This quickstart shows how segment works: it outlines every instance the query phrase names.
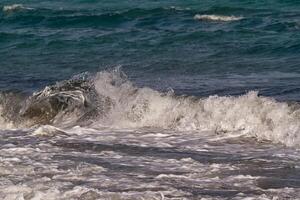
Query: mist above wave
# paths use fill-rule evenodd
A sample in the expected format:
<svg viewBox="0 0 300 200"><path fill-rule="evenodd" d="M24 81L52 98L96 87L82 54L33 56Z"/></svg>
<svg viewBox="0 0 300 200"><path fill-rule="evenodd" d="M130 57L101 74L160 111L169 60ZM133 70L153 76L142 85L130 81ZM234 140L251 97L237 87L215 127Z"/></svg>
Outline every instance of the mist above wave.
<svg viewBox="0 0 300 200"><path fill-rule="evenodd" d="M99 72L95 75L83 74L47 87L29 97L20 98L12 102L7 99L16 99L3 94L1 98L1 128L22 127L29 127L48 124L60 127L71 127L77 125L94 128L108 127L115 128L137 128L150 127L183 131L211 131L216 134L226 135L234 133L243 134L262 140L270 140L276 143L282 143L289 146L299 145L300 141L299 137L300 127L300 110L296 104L290 105L284 102L278 102L271 98L258 96L258 92L251 92L237 97L229 96L222 97L218 96L212 96L205 98L200 98L189 96L176 96L172 91L164 93L146 87L139 88L129 81L121 70Z"/></svg>

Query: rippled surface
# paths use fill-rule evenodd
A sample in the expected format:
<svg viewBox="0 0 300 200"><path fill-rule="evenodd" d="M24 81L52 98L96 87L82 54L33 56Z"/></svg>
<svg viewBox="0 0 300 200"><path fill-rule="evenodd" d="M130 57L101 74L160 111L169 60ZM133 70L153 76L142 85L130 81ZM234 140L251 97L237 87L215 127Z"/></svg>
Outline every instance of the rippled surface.
<svg viewBox="0 0 300 200"><path fill-rule="evenodd" d="M127 2L111 1L84 1L74 0L66 2L56 1L1 1L0 22L0 49L1 57L0 62L1 70L0 85L2 89L15 89L31 91L83 71L98 71L111 66L122 65L127 74L138 84L154 87L160 90L164 90L171 86L177 93L205 96L213 94L240 94L250 90L258 90L264 95L273 96L282 100L298 100L299 71L298 67L299 59L299 3L295 1L281 1L277 0L256 2L248 1L239 2L235 1L159 1L131 1ZM211 16L235 17L240 20L212 20ZM194 17L198 15L208 15L208 20L199 20ZM23 5L15 7L11 7L17 3Z"/></svg>

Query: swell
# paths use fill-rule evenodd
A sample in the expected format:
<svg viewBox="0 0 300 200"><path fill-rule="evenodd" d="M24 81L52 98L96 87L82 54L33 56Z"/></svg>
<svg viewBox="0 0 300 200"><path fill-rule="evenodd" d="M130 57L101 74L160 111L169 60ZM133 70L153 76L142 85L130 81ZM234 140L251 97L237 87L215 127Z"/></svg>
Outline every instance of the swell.
<svg viewBox="0 0 300 200"><path fill-rule="evenodd" d="M35 27L64 29L71 28L101 28L101 30L110 30L114 28L142 28L149 27L158 30L159 28L164 29L168 26L172 29L177 26L180 27L188 25L192 27L191 30L206 30L200 25L203 23L208 26L206 22L222 22L239 21L234 25L244 27L241 31L263 31L264 34L269 34L272 32L281 32L283 37L288 37L293 32L298 32L299 26L299 16L298 12L281 12L271 9L260 9L236 7L209 6L199 9L184 9L173 7L161 7L149 9L141 8L124 9L119 11L113 11L89 9L60 9L32 8L28 9L25 5L17 6L11 12L0 12L0 25L6 29L12 29L12 32L17 27L30 29ZM234 26L229 29L234 32L239 30ZM218 28L215 32L222 31ZM228 30L227 25L225 30Z"/></svg>
<svg viewBox="0 0 300 200"><path fill-rule="evenodd" d="M83 74L47 87L40 91L33 93L30 97L22 96L16 98L13 94L1 96L1 118L2 128L19 127L31 127L46 124L64 128L80 125L85 127L98 128L104 127L119 128L130 128L135 129L147 127L175 130L185 133L189 131L209 131L217 134L224 135L237 133L263 140L269 140L275 143L282 143L288 146L299 146L300 142L299 134L300 130L300 109L297 103L289 104L285 102L278 102L271 98L258 96L258 92L251 92L237 97L229 96L211 96L204 98L199 98L191 96L176 96L172 91L164 93L148 88L139 88L129 81L124 73L117 69L112 71L102 71L95 75Z"/></svg>
<svg viewBox="0 0 300 200"><path fill-rule="evenodd" d="M36 25L48 27L81 27L110 26L115 26L124 23L136 20L140 20L150 18L156 19L163 18L169 16L174 16L180 14L188 15L193 16L193 11L189 10L182 9L166 8L160 7L162 8L145 9L139 8L135 8L127 10L119 11L114 11L106 12L108 11L86 10L56 10L41 8L37 8L29 10L27 9L16 9L15 12L5 12L0 15L1 23L9 25L9 24L24 25L28 24L34 26Z"/></svg>

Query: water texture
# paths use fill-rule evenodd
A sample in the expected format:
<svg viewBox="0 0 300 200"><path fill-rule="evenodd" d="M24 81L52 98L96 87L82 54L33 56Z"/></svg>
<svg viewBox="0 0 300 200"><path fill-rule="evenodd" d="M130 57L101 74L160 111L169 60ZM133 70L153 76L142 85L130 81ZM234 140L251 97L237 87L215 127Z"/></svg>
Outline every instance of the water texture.
<svg viewBox="0 0 300 200"><path fill-rule="evenodd" d="M197 1L193 0L140 1L90 0L51 1L45 0L1 0L0 5L0 199L10 200L23 199L175 199L299 199L300 193L299 161L300 133L300 78L300 2L291 0L236 1L232 0Z"/></svg>

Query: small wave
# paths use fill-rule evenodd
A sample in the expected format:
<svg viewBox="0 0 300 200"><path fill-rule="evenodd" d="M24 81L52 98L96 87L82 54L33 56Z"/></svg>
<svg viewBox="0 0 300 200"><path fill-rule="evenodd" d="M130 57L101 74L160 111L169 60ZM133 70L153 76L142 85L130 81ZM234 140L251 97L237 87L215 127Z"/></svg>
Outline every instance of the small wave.
<svg viewBox="0 0 300 200"><path fill-rule="evenodd" d="M176 6L171 6L170 9L177 11L188 11L192 9L188 7L186 7L184 8Z"/></svg>
<svg viewBox="0 0 300 200"><path fill-rule="evenodd" d="M195 20L204 20L217 21L228 22L233 21L237 21L243 19L243 17L230 16L214 15L204 15L196 14L194 17Z"/></svg>
<svg viewBox="0 0 300 200"><path fill-rule="evenodd" d="M3 11L6 12L10 12L20 10L33 10L33 8L27 7L25 7L21 4L11 4L13 5L9 5L3 6Z"/></svg>

